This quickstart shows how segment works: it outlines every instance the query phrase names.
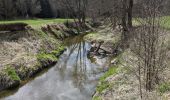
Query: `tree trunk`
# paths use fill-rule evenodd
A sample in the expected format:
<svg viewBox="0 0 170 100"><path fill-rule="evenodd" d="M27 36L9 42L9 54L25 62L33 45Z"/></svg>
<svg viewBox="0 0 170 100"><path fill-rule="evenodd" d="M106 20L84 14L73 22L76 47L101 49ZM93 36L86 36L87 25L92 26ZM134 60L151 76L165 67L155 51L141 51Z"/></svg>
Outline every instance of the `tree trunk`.
<svg viewBox="0 0 170 100"><path fill-rule="evenodd" d="M133 5L133 0L129 0L128 15L128 27L131 28L132 26L132 17Z"/></svg>
<svg viewBox="0 0 170 100"><path fill-rule="evenodd" d="M122 23L123 31L123 35L122 39L125 40L127 39L127 30L128 32L127 23L127 0L123 0L123 5L122 18Z"/></svg>

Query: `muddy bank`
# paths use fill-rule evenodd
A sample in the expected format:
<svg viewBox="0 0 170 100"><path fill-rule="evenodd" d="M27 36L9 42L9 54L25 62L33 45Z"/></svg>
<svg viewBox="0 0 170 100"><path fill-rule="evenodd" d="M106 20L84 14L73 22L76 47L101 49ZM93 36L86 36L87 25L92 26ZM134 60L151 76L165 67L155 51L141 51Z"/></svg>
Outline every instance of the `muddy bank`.
<svg viewBox="0 0 170 100"><path fill-rule="evenodd" d="M75 27L69 27L65 25L67 24L53 24L49 25L45 25L41 27L43 28L39 29L36 30L32 28L28 30L22 31L8 32L4 32L0 33L0 57L1 55L0 62L0 91L4 90L5 89L13 88L20 85L21 82L33 76L44 69L45 68L49 67L54 64L58 61L58 57L62 54L65 49L63 45L63 40L68 37L73 36L78 34Z"/></svg>

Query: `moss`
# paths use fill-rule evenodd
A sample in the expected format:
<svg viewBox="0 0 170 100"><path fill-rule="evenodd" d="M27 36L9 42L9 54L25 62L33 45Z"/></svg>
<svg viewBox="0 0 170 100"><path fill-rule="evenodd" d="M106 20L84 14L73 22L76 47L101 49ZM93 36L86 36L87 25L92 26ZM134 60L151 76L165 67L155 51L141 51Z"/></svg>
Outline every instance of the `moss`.
<svg viewBox="0 0 170 100"><path fill-rule="evenodd" d="M54 62L58 60L58 56L60 55L61 51L63 51L65 49L64 46L59 46L58 49L54 50L49 53L47 53L43 50L41 53L37 54L37 59L40 61L53 61Z"/></svg>
<svg viewBox="0 0 170 100"><path fill-rule="evenodd" d="M108 71L100 78L100 81L103 81L108 77L117 73L117 67L115 66L111 67L110 67Z"/></svg>
<svg viewBox="0 0 170 100"><path fill-rule="evenodd" d="M53 61L57 61L58 59L55 55L51 54L43 53L41 53L37 55L37 59L41 61L50 61L48 60Z"/></svg>
<svg viewBox="0 0 170 100"><path fill-rule="evenodd" d="M108 77L117 73L117 67L113 66L114 67L110 67L108 71L100 78L100 82L96 89L96 91L100 93L105 90L112 87L112 83L111 85L110 83L106 81L106 77L107 79Z"/></svg>
<svg viewBox="0 0 170 100"><path fill-rule="evenodd" d="M59 46L58 49L52 51L51 54L55 55L60 54L60 52L64 50L66 48L63 46Z"/></svg>
<svg viewBox="0 0 170 100"><path fill-rule="evenodd" d="M91 99L94 100L102 100L101 97L97 96L95 96Z"/></svg>
<svg viewBox="0 0 170 100"><path fill-rule="evenodd" d="M7 72L7 74L12 80L16 81L20 81L20 79L15 70L15 69L10 66L7 66L4 70L6 74Z"/></svg>
<svg viewBox="0 0 170 100"><path fill-rule="evenodd" d="M163 83L159 85L158 89L160 93L164 93L170 91L170 83L166 83L168 82L164 83Z"/></svg>
<svg viewBox="0 0 170 100"><path fill-rule="evenodd" d="M99 82L101 83L97 86L96 91L100 93L101 93L105 90L109 88L110 88L111 84L107 83L109 82L103 81L101 82Z"/></svg>

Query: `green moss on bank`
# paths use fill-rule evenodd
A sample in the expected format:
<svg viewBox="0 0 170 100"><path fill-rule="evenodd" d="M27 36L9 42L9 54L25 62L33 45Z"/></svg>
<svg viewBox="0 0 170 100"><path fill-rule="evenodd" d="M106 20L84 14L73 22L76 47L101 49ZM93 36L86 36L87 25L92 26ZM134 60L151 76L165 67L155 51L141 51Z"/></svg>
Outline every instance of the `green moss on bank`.
<svg viewBox="0 0 170 100"><path fill-rule="evenodd" d="M18 86L21 81L19 80L26 80L31 77L32 77L45 68L46 68L54 64L58 61L58 58L62 53L65 49L65 47L61 45L63 43L62 39L58 38L57 39L54 35L47 32L43 32L40 27L45 24L63 23L68 20L66 19L57 19L41 20L38 19L36 20L10 21L0 22L0 24L7 23L15 23L22 22L27 23L35 29L33 30L29 30L21 32L16 32L16 36L17 40L15 42L18 47L24 49L22 50L12 50L17 47L12 46L8 48L3 48L0 50L9 51L13 51L11 52L7 52L7 56L12 54L16 54L16 55L10 58L12 62L9 61L4 64L3 63L3 67L0 71L0 83L2 90L5 89ZM60 31L55 31L55 28L54 30L55 34L64 34ZM9 34L8 33L6 37L13 37ZM13 42L10 40L9 44L12 45ZM66 37L72 36L72 34L70 34Z"/></svg>
<svg viewBox="0 0 170 100"><path fill-rule="evenodd" d="M97 86L96 90L98 93L102 93L102 91L104 91L106 89L112 87L110 86L112 85L105 81L104 81L100 82L101 83Z"/></svg>
<svg viewBox="0 0 170 100"><path fill-rule="evenodd" d="M163 83L159 85L158 89L160 93L162 93L169 92L170 90L170 83L168 82L164 83Z"/></svg>
<svg viewBox="0 0 170 100"><path fill-rule="evenodd" d="M95 96L95 98L94 96L92 100L102 100L101 97L97 96Z"/></svg>
<svg viewBox="0 0 170 100"><path fill-rule="evenodd" d="M58 59L55 55L51 54L43 53L41 53L37 55L37 59L41 61L49 61L47 60L53 61L57 61Z"/></svg>
<svg viewBox="0 0 170 100"><path fill-rule="evenodd" d="M110 67L108 71L100 78L100 81L103 81L108 77L117 73L117 67L115 66L111 67Z"/></svg>
<svg viewBox="0 0 170 100"><path fill-rule="evenodd" d="M7 66L4 70L4 71L10 78L11 79L14 81L20 81L20 79L16 72L16 71L13 67L9 66Z"/></svg>
<svg viewBox="0 0 170 100"><path fill-rule="evenodd" d="M46 61L56 62L58 59L59 54L60 55L63 50L64 52L65 47L64 49L64 46L59 46L58 49L54 50L49 53L44 52L44 51L38 54L37 55L37 59L41 62L48 62Z"/></svg>
<svg viewBox="0 0 170 100"><path fill-rule="evenodd" d="M58 49L52 51L51 54L55 55L60 54L61 51L65 50L65 47L63 46L59 46Z"/></svg>
<svg viewBox="0 0 170 100"><path fill-rule="evenodd" d="M117 73L117 67L115 66L111 67L110 67L108 71L100 78L100 81L96 89L96 92L101 93L103 92L101 91L105 91L104 90L112 87L112 84L111 84L105 80L108 78L108 77ZM93 100L95 100L94 98Z"/></svg>

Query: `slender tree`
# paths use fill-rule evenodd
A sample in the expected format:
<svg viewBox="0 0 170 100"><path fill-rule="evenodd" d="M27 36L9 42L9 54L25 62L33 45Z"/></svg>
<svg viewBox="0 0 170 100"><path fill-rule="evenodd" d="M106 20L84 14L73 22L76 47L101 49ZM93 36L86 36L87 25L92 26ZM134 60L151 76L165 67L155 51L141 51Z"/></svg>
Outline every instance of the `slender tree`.
<svg viewBox="0 0 170 100"><path fill-rule="evenodd" d="M129 4L128 7L128 27L131 28L132 28L132 20L133 14L132 16L133 10L133 3L134 1L133 0L129 0L128 3Z"/></svg>

